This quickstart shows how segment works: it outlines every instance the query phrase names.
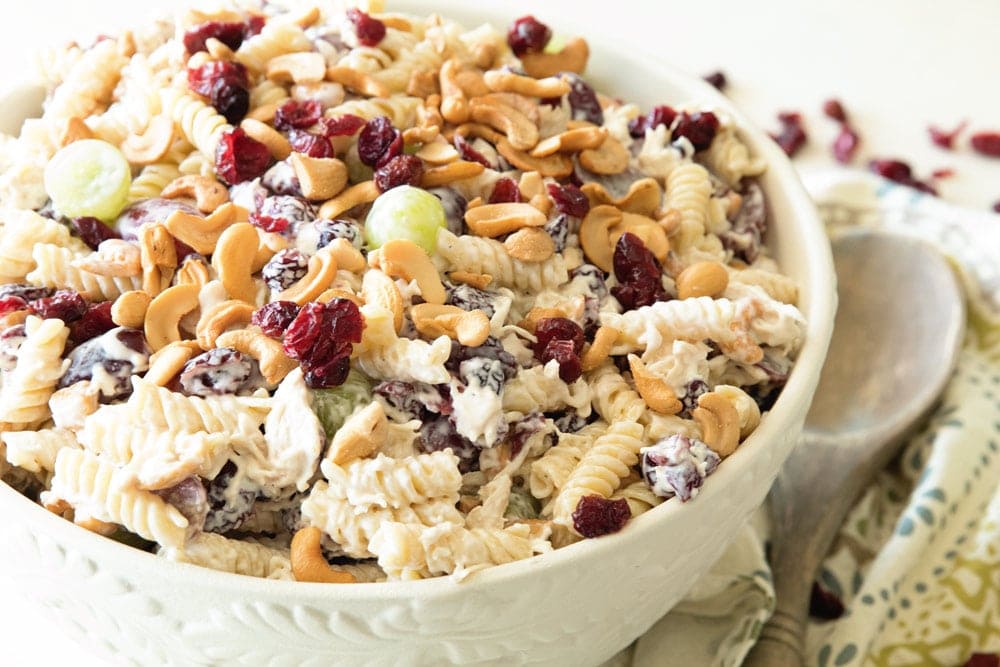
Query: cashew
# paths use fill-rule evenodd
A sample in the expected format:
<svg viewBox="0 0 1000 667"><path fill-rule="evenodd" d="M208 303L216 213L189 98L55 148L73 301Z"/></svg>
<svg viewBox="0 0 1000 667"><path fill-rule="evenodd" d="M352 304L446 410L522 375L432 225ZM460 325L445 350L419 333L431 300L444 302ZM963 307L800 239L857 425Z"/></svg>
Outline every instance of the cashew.
<svg viewBox="0 0 1000 667"><path fill-rule="evenodd" d="M96 252L72 261L73 266L93 274L108 276L134 276L142 273L141 254L140 248L135 244L119 239L108 239L100 243Z"/></svg>
<svg viewBox="0 0 1000 667"><path fill-rule="evenodd" d="M519 190L523 198L530 201L533 197L541 195L547 197L547 189L542 176L538 171L526 171L521 174L518 184Z"/></svg>
<svg viewBox="0 0 1000 667"><path fill-rule="evenodd" d="M304 29L311 27L317 23L322 17L321 13L318 7L313 6L307 9L302 9L300 14L299 14L292 19L295 24Z"/></svg>
<svg viewBox="0 0 1000 667"><path fill-rule="evenodd" d="M445 120L456 125L466 122L469 116L469 110L468 101L457 79L457 75L463 65L460 60L453 58L444 62L439 71L439 82L441 93L441 113Z"/></svg>
<svg viewBox="0 0 1000 667"><path fill-rule="evenodd" d="M341 428L334 434L326 455L327 459L338 465L342 465L350 461L369 456L384 446L388 439L388 421L381 403L373 402L348 418Z"/></svg>
<svg viewBox="0 0 1000 667"><path fill-rule="evenodd" d="M119 326L139 329L143 327L147 310L152 299L148 293L140 290L123 292L112 305L111 314L112 321Z"/></svg>
<svg viewBox="0 0 1000 667"><path fill-rule="evenodd" d="M524 171L536 171L544 177L563 178L573 173L573 160L565 154L558 153L542 158L533 157L529 153L514 148L507 139L501 138L495 144L496 150L513 166Z"/></svg>
<svg viewBox="0 0 1000 667"><path fill-rule="evenodd" d="M511 234L505 239L504 244L509 255L515 259L523 262L532 263L542 262L552 257L555 251L555 244L550 235L543 230L536 227L525 227Z"/></svg>
<svg viewBox="0 0 1000 667"><path fill-rule="evenodd" d="M209 350L215 347L216 340L224 332L236 326L242 328L249 325L254 311L253 306L242 301L234 300L228 300L216 304L202 312L196 327L196 339L203 350Z"/></svg>
<svg viewBox="0 0 1000 667"><path fill-rule="evenodd" d="M0 318L0 331L17 325L24 324L28 316L32 314L31 310L26 308L18 310L12 311L1 317Z"/></svg>
<svg viewBox="0 0 1000 667"><path fill-rule="evenodd" d="M478 162L459 160L450 163L425 170L421 178L421 187L425 189L444 186L453 182L477 176L483 172L485 167Z"/></svg>
<svg viewBox="0 0 1000 667"><path fill-rule="evenodd" d="M93 132L83 119L74 116L67 119L60 133L59 143L62 147L79 140L96 138Z"/></svg>
<svg viewBox="0 0 1000 667"><path fill-rule="evenodd" d="M620 223L610 230L610 244L614 247L623 233L628 232L633 234L640 238L644 244L656 258L661 263L665 261L670 248L669 241L663 228L650 218L631 213L622 213L622 219Z"/></svg>
<svg viewBox="0 0 1000 667"><path fill-rule="evenodd" d="M345 299L351 301L360 308L361 306L365 305L365 300L358 295L346 290L337 288L331 288L326 290L317 297L316 301L323 303L327 303L335 299Z"/></svg>
<svg viewBox="0 0 1000 667"><path fill-rule="evenodd" d="M382 270L389 276L402 278L407 281L415 280L421 293L422 298L428 303L435 304L444 304L446 297L446 293L437 270L430 258L422 248L411 241L402 239L394 239L385 244L381 250L380 262Z"/></svg>
<svg viewBox="0 0 1000 667"><path fill-rule="evenodd" d="M107 537L113 535L118 529L118 524L107 522L89 516L84 518L80 517L74 518L74 523L79 526L91 532Z"/></svg>
<svg viewBox="0 0 1000 667"><path fill-rule="evenodd" d="M251 273L255 274L261 270L273 257L277 253L289 247L289 240L277 233L271 232L266 232L258 228L258 246L251 267Z"/></svg>
<svg viewBox="0 0 1000 667"><path fill-rule="evenodd" d="M564 301L552 307L533 307L517 325L533 334L539 322L544 319L555 318L564 318L579 322L583 317L585 306L584 296L580 295L574 298Z"/></svg>
<svg viewBox="0 0 1000 667"><path fill-rule="evenodd" d="M463 345L476 347L484 343L490 332L490 320L482 310L466 311L456 306L425 303L411 307L411 317L415 327L420 334L431 339L443 335L459 341Z"/></svg>
<svg viewBox="0 0 1000 667"><path fill-rule="evenodd" d="M337 263L331 252L324 247L309 259L306 275L296 282L278 294L278 300L292 301L301 306L317 297L330 286L336 276L337 270Z"/></svg>
<svg viewBox="0 0 1000 667"><path fill-rule="evenodd" d="M593 342L584 349L581 358L581 368L585 373L594 370L600 366L609 358L611 350L616 340L619 335L619 331L609 326L603 325L595 332Z"/></svg>
<svg viewBox="0 0 1000 667"><path fill-rule="evenodd" d="M627 149L613 136L608 135L599 147L581 151L579 155L580 165L592 172L604 175L620 174L628 167L631 156Z"/></svg>
<svg viewBox="0 0 1000 667"><path fill-rule="evenodd" d="M460 159L460 155L453 145L449 143L442 138L439 137L431 141L427 142L414 154L429 164L438 165L446 164L454 161Z"/></svg>
<svg viewBox="0 0 1000 667"><path fill-rule="evenodd" d="M300 84L317 83L323 80L326 74L326 63L323 55L317 52L297 52L276 56L267 61L266 74L267 78L278 83L291 83Z"/></svg>
<svg viewBox="0 0 1000 667"><path fill-rule="evenodd" d="M335 197L326 201L319 209L319 217L327 219L334 219L354 207L374 201L380 193L374 181L369 180L349 187Z"/></svg>
<svg viewBox="0 0 1000 667"><path fill-rule="evenodd" d="M142 286L143 290L152 296L157 295L169 284L177 264L176 250L173 239L165 226L160 224L142 225L139 232L140 259L142 267L143 277Z"/></svg>
<svg viewBox="0 0 1000 667"><path fill-rule="evenodd" d="M561 97L570 92L570 86L565 80L555 77L538 79L500 70L484 72L483 78L487 87L494 92L511 92L531 97L548 98Z"/></svg>
<svg viewBox="0 0 1000 667"><path fill-rule="evenodd" d="M269 123L273 121L280 104L276 103L269 104L264 104L250 110L247 114L244 120L249 119L262 122L263 123Z"/></svg>
<svg viewBox="0 0 1000 667"><path fill-rule="evenodd" d="M122 153L130 163L146 165L159 161L169 150L174 140L174 120L168 115L162 114L153 117L144 132L127 136L121 146Z"/></svg>
<svg viewBox="0 0 1000 667"><path fill-rule="evenodd" d="M335 66L327 69L326 80L341 84L347 88L361 95L369 97L387 97L392 93L384 84L374 78L369 74L350 67Z"/></svg>
<svg viewBox="0 0 1000 667"><path fill-rule="evenodd" d="M322 200L329 199L341 193L347 184L348 180L348 169L344 162L335 158L316 158L296 152L291 154L290 162L299 181L301 190L304 197L311 200Z"/></svg>
<svg viewBox="0 0 1000 667"><path fill-rule="evenodd" d="M486 289L493 281L493 277L488 274L475 273L464 271L453 271L447 275L452 282L466 284L481 290Z"/></svg>
<svg viewBox="0 0 1000 667"><path fill-rule="evenodd" d="M495 237L510 233L526 227L541 227L547 222L546 216L529 204L523 203L500 203L479 206L466 211L464 219L471 231L477 235L487 237Z"/></svg>
<svg viewBox="0 0 1000 667"><path fill-rule="evenodd" d="M490 127L480 123L464 123L455 128L454 132L464 138L471 137L483 139L492 144L496 144L502 139L504 135Z"/></svg>
<svg viewBox="0 0 1000 667"><path fill-rule="evenodd" d="M481 104L512 108L518 111L526 117L533 125L537 126L541 118L537 101L515 93L485 93L478 97L474 98L471 102Z"/></svg>
<svg viewBox="0 0 1000 667"><path fill-rule="evenodd" d="M265 145L272 156L279 161L287 158L291 152L291 145L288 139L274 128L261 120L254 117L247 117L241 121L240 126L249 137Z"/></svg>
<svg viewBox="0 0 1000 667"><path fill-rule="evenodd" d="M610 229L622 221L622 213L616 208L606 205L592 207L581 223L579 234L581 247L589 260L604 271L609 272L613 270L613 258L614 246L611 242L610 235Z"/></svg>
<svg viewBox="0 0 1000 667"><path fill-rule="evenodd" d="M364 255L347 240L343 238L338 238L325 247L325 248L335 260L337 265L338 270L344 270L359 274L365 271L367 264Z"/></svg>
<svg viewBox="0 0 1000 667"><path fill-rule="evenodd" d="M437 77L433 72L423 69L417 69L412 72L408 81L406 89L407 95L422 98L426 98L439 92Z"/></svg>
<svg viewBox="0 0 1000 667"><path fill-rule="evenodd" d="M403 130L402 134L404 145L408 147L420 144L428 144L432 142L440 136L440 126L436 125L432 125L424 127L417 126Z"/></svg>
<svg viewBox="0 0 1000 667"><path fill-rule="evenodd" d="M202 351L196 341L188 340L171 342L150 356L149 367L144 377L145 380L159 386L166 386L183 368L187 362Z"/></svg>
<svg viewBox="0 0 1000 667"><path fill-rule="evenodd" d="M168 216L164 224L173 236L189 246L201 255L208 255L215 252L221 236L229 227L245 216L246 210L228 201L206 217L189 214L179 210L172 213Z"/></svg>
<svg viewBox="0 0 1000 667"><path fill-rule="evenodd" d="M531 150L538 142L539 136L537 126L524 114L516 108L506 105L481 102L480 98L472 101L470 105L470 116L473 121L485 124L505 134L511 146L517 150Z"/></svg>
<svg viewBox="0 0 1000 667"><path fill-rule="evenodd" d="M375 269L365 272L362 282L361 291L365 303L376 305L393 314L394 327L397 334L401 332L404 321L403 298L398 288L393 280L380 270Z"/></svg>
<svg viewBox="0 0 1000 667"><path fill-rule="evenodd" d="M199 302L198 296L200 289L197 285L175 285L164 290L151 300L147 309L144 325L145 335L148 343L154 352L173 342L181 340L180 332L178 327L180 319L186 314L198 308Z"/></svg>
<svg viewBox="0 0 1000 667"><path fill-rule="evenodd" d="M268 384L273 385L279 384L289 372L297 366L296 362L287 356L281 342L264 334L255 328L247 328L233 331L224 332L215 339L216 347L230 347L257 360L261 373Z"/></svg>
<svg viewBox="0 0 1000 667"><path fill-rule="evenodd" d="M591 206L606 204L614 205L623 211L647 216L654 217L660 206L663 194L660 186L654 178L643 178L631 184L626 195L617 199L613 198L599 182L589 182L579 188L587 196Z"/></svg>
<svg viewBox="0 0 1000 667"><path fill-rule="evenodd" d="M573 153L599 147L607 137L607 129L592 126L568 130L540 141L530 153L534 157L544 157L558 152L567 153Z"/></svg>
<svg viewBox="0 0 1000 667"><path fill-rule="evenodd" d="M259 243L257 229L249 223L236 223L226 228L220 236L212 257L212 263L225 290L232 297L252 304L256 303L257 287L252 276L252 266L255 253Z"/></svg>
<svg viewBox="0 0 1000 667"><path fill-rule="evenodd" d="M739 443L740 435L740 422L738 413L734 405L723 394L713 391L702 394L698 399L698 407L691 411L692 417L701 427L703 441L722 458L726 458L735 451Z"/></svg>
<svg viewBox="0 0 1000 667"><path fill-rule="evenodd" d="M161 193L164 198L188 197L194 199L199 210L204 213L211 213L230 200L227 188L213 177L197 175L185 175L176 179L167 185Z"/></svg>
<svg viewBox="0 0 1000 667"><path fill-rule="evenodd" d="M222 60L231 61L235 59L235 52L226 44L215 38L208 38L205 43L206 51L213 60Z"/></svg>
<svg viewBox="0 0 1000 667"><path fill-rule="evenodd" d="M677 414L683 407L672 388L661 378L650 372L636 355L630 354L628 359L636 389L648 407L655 412L670 415Z"/></svg>
<svg viewBox="0 0 1000 667"><path fill-rule="evenodd" d="M676 279L676 286L679 299L694 298L704 296L715 298L722 294L728 285L729 279L728 273L724 265L717 261L701 261L693 264L684 269Z"/></svg>
<svg viewBox="0 0 1000 667"><path fill-rule="evenodd" d="M743 389L737 386L719 384L711 392L722 395L734 406L739 416L740 428L740 441L744 440L759 426L761 418L760 408L754 399L749 396Z"/></svg>
<svg viewBox="0 0 1000 667"><path fill-rule="evenodd" d="M176 284L196 284L200 287L205 285L210 279L209 269L204 260L198 257L188 256L177 270L175 278Z"/></svg>
<svg viewBox="0 0 1000 667"><path fill-rule="evenodd" d="M357 583L356 577L347 572L339 571L332 569L323 555L321 547L322 533L319 528L311 526L300 529L295 534L291 540L290 557L293 575L296 581L334 584Z"/></svg>
<svg viewBox="0 0 1000 667"><path fill-rule="evenodd" d="M587 43L584 39L576 37L569 40L561 51L554 53L539 52L535 53L526 53L521 56L521 63L524 70L528 75L537 79L554 76L562 72L582 73L586 67L589 56L589 48Z"/></svg>

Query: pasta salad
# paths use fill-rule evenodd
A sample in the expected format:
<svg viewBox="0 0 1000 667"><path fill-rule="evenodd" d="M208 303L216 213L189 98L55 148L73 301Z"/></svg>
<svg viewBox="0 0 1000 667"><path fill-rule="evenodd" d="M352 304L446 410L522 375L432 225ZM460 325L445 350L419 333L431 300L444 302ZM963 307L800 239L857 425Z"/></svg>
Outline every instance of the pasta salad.
<svg viewBox="0 0 1000 667"><path fill-rule="evenodd" d="M784 383L805 332L794 281L779 272L762 243L767 230L766 200L755 179L767 165L752 156L723 112L671 103L645 110L595 90L586 78L589 45L578 36L553 44L551 30L532 16L518 18L504 32L488 25L469 29L444 18L271 2L190 12L115 36L50 52L41 61L47 93L42 117L26 121L18 138L4 136L0 162L0 468L4 481L81 527L174 560L255 577L337 583L455 577L619 531L631 518L664 502L689 502L712 472L753 432Z"/></svg>

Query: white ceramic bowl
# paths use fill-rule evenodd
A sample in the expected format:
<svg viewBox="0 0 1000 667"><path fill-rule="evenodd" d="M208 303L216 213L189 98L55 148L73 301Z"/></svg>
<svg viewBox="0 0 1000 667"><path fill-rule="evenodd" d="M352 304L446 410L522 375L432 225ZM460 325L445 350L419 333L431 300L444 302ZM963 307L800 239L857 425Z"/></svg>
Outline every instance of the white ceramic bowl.
<svg viewBox="0 0 1000 667"><path fill-rule="evenodd" d="M447 578L410 582L332 586L252 579L170 562L90 533L51 514L0 483L0 565L27 597L48 609L70 635L119 661L141 664L365 665L532 664L579 666L600 663L631 642L673 606L720 554L764 497L801 430L829 343L836 300L832 263L826 237L812 205L791 166L779 149L705 82L673 70L630 46L627 55L602 46L594 31L569 22L560 29L579 28L594 47L587 76L597 89L618 94L647 108L656 103L692 101L722 108L733 117L753 152L770 163L762 181L772 214L768 243L784 270L801 285L800 307L808 321L806 341L781 397L749 439L709 478L696 499L690 503L668 502L633 520L620 534L581 542L545 555L480 572L458 585ZM8 131L39 106L38 92L0 103L0 126ZM454 17L471 26L487 19L504 26L513 16L474 16L467 10ZM394 3L394 8L423 13L434 4Z"/></svg>

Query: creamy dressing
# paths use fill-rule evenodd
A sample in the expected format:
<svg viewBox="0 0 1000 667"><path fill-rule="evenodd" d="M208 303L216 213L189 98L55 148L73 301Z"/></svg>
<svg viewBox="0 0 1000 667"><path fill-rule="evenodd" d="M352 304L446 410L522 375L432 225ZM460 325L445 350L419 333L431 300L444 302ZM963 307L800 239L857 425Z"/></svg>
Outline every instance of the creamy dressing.
<svg viewBox="0 0 1000 667"><path fill-rule="evenodd" d="M460 374L466 383L453 379L450 384L453 407L452 417L458 433L472 442L483 442L487 448L493 447L506 425L503 418L502 399L504 376L500 361L480 357L463 361L460 367Z"/></svg>

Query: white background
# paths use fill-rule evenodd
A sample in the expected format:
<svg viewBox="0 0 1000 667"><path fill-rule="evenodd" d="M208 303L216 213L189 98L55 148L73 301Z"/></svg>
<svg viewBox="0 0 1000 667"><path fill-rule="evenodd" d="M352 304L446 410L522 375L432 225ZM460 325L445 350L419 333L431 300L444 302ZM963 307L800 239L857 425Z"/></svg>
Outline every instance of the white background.
<svg viewBox="0 0 1000 667"><path fill-rule="evenodd" d="M862 167L870 157L900 157L912 163L918 177L927 177L933 169L953 168L957 175L938 184L943 199L984 210L1000 199L1000 161L972 154L965 134L953 153L932 146L925 131L928 123L950 128L967 118L972 129L1000 129L1000 42L1000 3L990 0L964 0L946 3L921 0L840 0L836 3L772 0L731 2L691 0L598 2L555 0L532 4L524 0L492 1L496 13L512 18L531 12L559 33L568 20L581 27L585 36L625 49L636 48L697 75L721 68L731 81L727 92L755 123L770 131L777 130L776 111L791 110L803 112L811 142L795 161L802 170L833 166L828 148L837 126L819 113L822 101L833 95L841 99L863 141L856 163ZM71 0L21 0L0 22L1 88L23 79L31 70L34 51L45 45L80 39L142 20L153 8L179 5L165 0ZM53 664L93 667L106 664L57 634L29 603L9 596L0 578L0 635L4 665Z"/></svg>

